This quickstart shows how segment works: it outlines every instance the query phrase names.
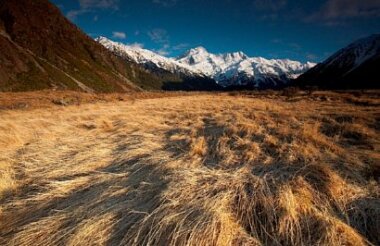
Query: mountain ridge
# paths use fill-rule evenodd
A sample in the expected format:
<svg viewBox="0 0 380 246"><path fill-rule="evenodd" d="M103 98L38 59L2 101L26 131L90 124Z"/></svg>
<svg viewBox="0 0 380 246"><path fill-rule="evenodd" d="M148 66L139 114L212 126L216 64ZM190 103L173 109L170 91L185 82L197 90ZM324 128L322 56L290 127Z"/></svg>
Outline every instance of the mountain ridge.
<svg viewBox="0 0 380 246"><path fill-rule="evenodd" d="M180 63L195 67L197 69L202 71L209 76L215 79L217 82L225 87L234 86L249 86L259 88L275 87L287 84L290 80L295 78L316 64L308 62L304 63L287 59L268 59L261 57L250 57L241 51L221 54L213 54L208 52L206 48L200 46L190 50L176 59Z"/></svg>
<svg viewBox="0 0 380 246"><path fill-rule="evenodd" d="M189 66L179 63L173 59L162 56L152 51L137 47L113 41L105 37L101 36L95 39L95 40L116 55L134 63L141 65L150 72L163 79L161 89L166 90L198 90L203 91L218 90L222 89L216 82L199 71L195 70Z"/></svg>
<svg viewBox="0 0 380 246"><path fill-rule="evenodd" d="M195 70L189 66L182 64L178 63L173 59L162 56L150 50L144 49L142 48L113 41L103 36L99 36L94 40L99 43L112 52L133 62L140 64L147 65L146 67L149 68L149 65L154 65L158 68L164 69L169 71L173 73L177 73L186 75L190 76L201 75L200 71Z"/></svg>
<svg viewBox="0 0 380 246"><path fill-rule="evenodd" d="M270 88L275 87L280 87L286 85L289 81L315 65L314 63L303 63L286 59L273 59L269 60L261 57L250 57L241 51L222 54L213 54L208 52L205 47L199 46L191 49L187 51L182 55L176 58L170 58L162 56L146 49L116 42L104 37L99 37L94 39L103 45L112 52L139 64L143 64L148 69L154 70L151 66L175 73L186 76L195 77L208 77L214 80L221 86L225 88L234 87Z"/></svg>
<svg viewBox="0 0 380 246"><path fill-rule="evenodd" d="M300 86L316 86L328 89L363 89L380 88L378 70L380 67L380 34L375 34L370 36L356 40L347 46L339 50L323 62L319 64L302 75L295 81L295 85Z"/></svg>
<svg viewBox="0 0 380 246"><path fill-rule="evenodd" d="M161 83L159 78L145 71L135 64L126 61L116 56L82 32L79 28L68 20L55 5L46 0L1 0L0 5L0 63L0 91L24 91L48 89L64 89L91 92L114 92L139 91L142 87L157 83ZM150 81L148 85L144 85L145 81Z"/></svg>

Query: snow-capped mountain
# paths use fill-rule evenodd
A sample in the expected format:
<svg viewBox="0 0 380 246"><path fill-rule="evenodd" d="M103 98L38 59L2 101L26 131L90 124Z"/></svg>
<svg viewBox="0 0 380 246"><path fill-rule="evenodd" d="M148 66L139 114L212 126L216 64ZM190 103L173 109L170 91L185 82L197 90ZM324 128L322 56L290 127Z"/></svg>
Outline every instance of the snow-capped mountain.
<svg viewBox="0 0 380 246"><path fill-rule="evenodd" d="M100 37L95 40L117 55L141 65L154 72L161 70L184 77L197 78L209 78L215 81L222 87L237 86L247 86L259 88L268 88L281 86L294 79L315 65L314 63L301 63L297 61L274 59L270 60L260 57L249 57L242 52L238 52L222 54L215 54L209 53L204 47L199 47L189 50L183 55L177 58L168 58L160 55L152 51L138 47L115 42L105 37Z"/></svg>
<svg viewBox="0 0 380 246"><path fill-rule="evenodd" d="M186 90L209 91L220 90L221 86L216 83L217 82L201 72L185 64L181 64L174 59L162 56L152 51L131 45L127 45L112 41L104 37L98 37L96 41L118 56L136 64L143 66L149 72L156 75L162 82L161 89L168 90ZM152 81L146 81L148 84Z"/></svg>
<svg viewBox="0 0 380 246"><path fill-rule="evenodd" d="M261 57L249 57L242 52L238 52L222 54L215 54L209 53L204 47L198 47L188 51L183 55L177 58L178 62L196 69L213 78L220 84L223 86L250 85L256 87L271 87L286 83L291 79L294 79L309 69L316 65L316 64L308 62L303 64L297 61L274 59L269 60Z"/></svg>
<svg viewBox="0 0 380 246"><path fill-rule="evenodd" d="M297 84L310 85L315 85L328 88L380 88L379 78L380 58L380 34L376 34L368 37L357 40L334 54L325 61L319 64L301 76L297 79Z"/></svg>
<svg viewBox="0 0 380 246"><path fill-rule="evenodd" d="M171 58L164 57L152 51L136 46L130 45L126 45L121 43L115 42L105 37L99 37L95 39L95 40L111 51L117 55L136 63L142 65L146 68L151 70L158 69L164 70L178 75L185 76L206 76L199 71L185 64L180 63Z"/></svg>

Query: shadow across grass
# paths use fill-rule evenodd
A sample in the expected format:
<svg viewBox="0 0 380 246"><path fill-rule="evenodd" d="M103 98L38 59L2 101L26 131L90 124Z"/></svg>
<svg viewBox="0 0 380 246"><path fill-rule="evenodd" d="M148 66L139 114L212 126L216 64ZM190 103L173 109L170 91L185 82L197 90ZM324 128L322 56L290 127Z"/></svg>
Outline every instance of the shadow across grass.
<svg viewBox="0 0 380 246"><path fill-rule="evenodd" d="M167 184L166 177L169 171L162 166L153 162L150 155L142 154L129 159L115 158L109 165L92 171L59 177L36 189L27 189L11 199L16 199L22 203L22 207L15 206L9 209L1 215L2 220L9 222L0 226L0 243L4 245L11 242L18 244L30 244L48 242L55 238L59 244L68 244L69 237L60 237L63 233L73 234L87 223L91 224L105 216L111 216L113 222L105 227L105 231L111 229L106 244L111 245L118 245L126 235L128 230L150 213L160 204L162 192L166 190ZM77 182L82 183L72 190L57 196L49 192L49 185L56 183L71 183L75 184ZM51 234L40 235L37 242L28 242L27 234L37 226L42 230L51 231ZM118 146L114 153L119 153L133 146Z"/></svg>

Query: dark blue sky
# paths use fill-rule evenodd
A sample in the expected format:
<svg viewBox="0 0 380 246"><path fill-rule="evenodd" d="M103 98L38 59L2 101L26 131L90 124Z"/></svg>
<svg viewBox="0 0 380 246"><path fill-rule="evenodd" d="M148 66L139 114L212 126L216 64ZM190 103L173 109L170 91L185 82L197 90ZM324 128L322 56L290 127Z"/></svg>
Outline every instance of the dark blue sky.
<svg viewBox="0 0 380 246"><path fill-rule="evenodd" d="M321 61L338 49L359 38L375 33L380 33L380 0L239 0L87 0L52 0L63 12L63 13L89 35L95 37L102 35L123 43L140 45L168 56L178 56L191 47L202 46L214 53L221 53L241 50L250 56L261 56L267 58L286 58L303 61Z"/></svg>

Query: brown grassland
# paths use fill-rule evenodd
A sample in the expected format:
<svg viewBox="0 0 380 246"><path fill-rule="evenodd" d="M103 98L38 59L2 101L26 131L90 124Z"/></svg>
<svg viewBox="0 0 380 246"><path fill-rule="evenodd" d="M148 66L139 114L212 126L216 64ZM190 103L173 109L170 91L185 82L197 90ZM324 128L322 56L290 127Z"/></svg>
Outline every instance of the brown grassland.
<svg viewBox="0 0 380 246"><path fill-rule="evenodd" d="M0 94L0 245L290 245L380 245L380 239L380 136L380 100L379 91L346 93L326 92L217 93L146 93L131 95L97 95L57 92Z"/></svg>

